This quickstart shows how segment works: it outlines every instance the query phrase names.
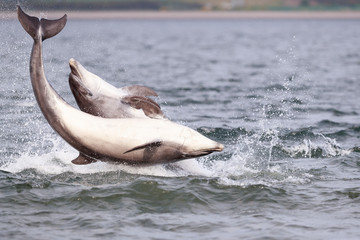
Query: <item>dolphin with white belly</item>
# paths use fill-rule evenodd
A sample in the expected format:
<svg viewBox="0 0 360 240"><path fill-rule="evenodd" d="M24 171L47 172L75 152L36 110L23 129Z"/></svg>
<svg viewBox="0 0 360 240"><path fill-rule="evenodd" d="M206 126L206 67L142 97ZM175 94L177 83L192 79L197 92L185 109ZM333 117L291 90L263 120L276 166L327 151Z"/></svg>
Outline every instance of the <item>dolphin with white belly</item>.
<svg viewBox="0 0 360 240"><path fill-rule="evenodd" d="M71 72L69 76L69 84L72 92L78 105L81 110L96 116L100 116L106 118L154 118L161 119L166 118L159 105L147 96L158 96L157 93L148 87L136 85L117 88L103 80L98 76L85 69L79 62L72 58L69 61Z"/></svg>
<svg viewBox="0 0 360 240"><path fill-rule="evenodd" d="M80 152L80 156L73 160L73 164L87 164L97 160L109 162L136 164L147 164L166 163L206 155L216 151L223 151L223 145L209 139L190 128L177 124L165 119L133 118L124 118L118 119L97 117L81 111L73 107L64 101L52 87L46 78L43 66L42 43L45 39L53 37L63 29L67 20L67 15L57 20L40 19L26 15L18 5L18 18L22 26L34 41L30 59L30 77L35 97L43 114L53 129L68 143Z"/></svg>

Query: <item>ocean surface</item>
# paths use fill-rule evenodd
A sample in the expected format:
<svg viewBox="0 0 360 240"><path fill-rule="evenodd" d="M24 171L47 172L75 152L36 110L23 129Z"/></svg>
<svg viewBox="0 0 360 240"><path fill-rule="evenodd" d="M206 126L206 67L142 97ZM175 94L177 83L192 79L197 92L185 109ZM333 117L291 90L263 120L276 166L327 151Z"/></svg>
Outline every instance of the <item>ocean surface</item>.
<svg viewBox="0 0 360 240"><path fill-rule="evenodd" d="M58 136L47 123L36 102L29 78L29 59L33 41L16 20L0 20L0 80L0 239L224 239L360 239L360 20L73 20L69 18L66 28L58 35L44 42L44 65L47 77L58 93L71 105L76 106L68 84L69 59L74 58L92 72L118 87L139 84L153 88L160 96L156 100L171 120L188 126L225 145L223 152L170 164L147 166L116 165L100 162L83 166L72 165L71 161L79 154Z"/></svg>

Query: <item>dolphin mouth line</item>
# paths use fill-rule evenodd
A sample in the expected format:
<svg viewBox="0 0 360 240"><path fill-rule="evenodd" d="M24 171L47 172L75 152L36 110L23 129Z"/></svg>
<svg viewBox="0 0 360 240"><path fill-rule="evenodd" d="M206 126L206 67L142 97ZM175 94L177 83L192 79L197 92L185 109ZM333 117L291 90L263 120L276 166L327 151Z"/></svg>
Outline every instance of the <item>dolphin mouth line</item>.
<svg viewBox="0 0 360 240"><path fill-rule="evenodd" d="M221 143L221 145L215 148L208 149L204 150L203 151L207 153L217 152L221 152L224 148L224 147Z"/></svg>
<svg viewBox="0 0 360 240"><path fill-rule="evenodd" d="M225 147L221 144L220 144L216 147L207 149L201 150L200 151L208 153L217 152L221 152L224 148Z"/></svg>
<svg viewBox="0 0 360 240"><path fill-rule="evenodd" d="M219 143L218 145L219 146L213 149L213 150L219 152L220 152L224 149L224 145Z"/></svg>

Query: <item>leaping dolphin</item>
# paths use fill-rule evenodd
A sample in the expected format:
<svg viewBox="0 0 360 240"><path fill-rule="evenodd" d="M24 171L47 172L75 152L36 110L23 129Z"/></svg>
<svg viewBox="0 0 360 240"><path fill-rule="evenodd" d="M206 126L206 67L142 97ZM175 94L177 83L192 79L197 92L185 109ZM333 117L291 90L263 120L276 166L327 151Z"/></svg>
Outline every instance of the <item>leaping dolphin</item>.
<svg viewBox="0 0 360 240"><path fill-rule="evenodd" d="M144 86L140 86L136 85L119 88L113 86L94 74L85 69L79 62L72 58L69 61L71 72L69 76L69 82L71 90L80 109L85 112L89 113L96 116L100 116L106 118L158 118L156 119L166 118L158 104L147 96L159 96L156 92L149 88Z"/></svg>
<svg viewBox="0 0 360 240"><path fill-rule="evenodd" d="M24 29L34 39L30 60L30 77L35 97L43 114L53 129L68 143L80 152L79 157L73 160L73 164L87 164L98 160L108 162L136 164L146 164L167 163L209 154L215 151L223 151L223 145L207 138L194 130L165 119L133 118L124 118L120 119L104 118L85 113L73 107L64 101L52 87L46 78L43 66L42 47L43 41L56 35L64 28L67 20L66 15L57 20L40 19L26 15L18 5L17 11L19 20Z"/></svg>

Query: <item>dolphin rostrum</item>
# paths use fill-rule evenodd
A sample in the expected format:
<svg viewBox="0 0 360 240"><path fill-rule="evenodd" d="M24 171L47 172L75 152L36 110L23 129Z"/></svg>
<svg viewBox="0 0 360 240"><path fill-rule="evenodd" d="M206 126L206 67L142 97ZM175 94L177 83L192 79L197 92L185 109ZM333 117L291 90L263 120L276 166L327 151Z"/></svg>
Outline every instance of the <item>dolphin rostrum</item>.
<svg viewBox="0 0 360 240"><path fill-rule="evenodd" d="M165 117L159 105L147 96L158 96L156 92L149 88L144 86L140 86L136 85L117 88L85 69L79 62L72 58L69 61L71 72L69 76L69 82L71 90L80 109L85 112L89 113L96 116L100 116L106 118L155 118L160 119Z"/></svg>
<svg viewBox="0 0 360 240"><path fill-rule="evenodd" d="M223 145L207 138L191 128L177 124L165 119L137 118L124 118L118 119L95 116L81 111L73 107L64 101L52 87L46 78L43 66L42 47L43 41L56 35L64 28L67 20L66 15L57 20L40 19L26 15L18 5L18 18L22 26L34 41L30 58L30 77L35 97L43 114L53 129L68 143L80 152L80 156L73 160L73 164L87 164L98 160L108 162L136 164L146 164L167 163L209 154L215 151L223 151Z"/></svg>

